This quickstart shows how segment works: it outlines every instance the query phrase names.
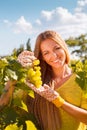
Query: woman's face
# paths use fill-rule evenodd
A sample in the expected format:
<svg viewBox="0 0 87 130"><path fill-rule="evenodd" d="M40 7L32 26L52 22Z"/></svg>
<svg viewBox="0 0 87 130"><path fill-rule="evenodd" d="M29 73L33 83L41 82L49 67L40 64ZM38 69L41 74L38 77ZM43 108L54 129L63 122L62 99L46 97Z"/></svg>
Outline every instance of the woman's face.
<svg viewBox="0 0 87 130"><path fill-rule="evenodd" d="M53 40L51 39L47 39L42 42L40 47L41 51L44 61L48 64L53 68L57 68L56 69L63 66L65 64L66 56L65 51L61 48L62 47Z"/></svg>

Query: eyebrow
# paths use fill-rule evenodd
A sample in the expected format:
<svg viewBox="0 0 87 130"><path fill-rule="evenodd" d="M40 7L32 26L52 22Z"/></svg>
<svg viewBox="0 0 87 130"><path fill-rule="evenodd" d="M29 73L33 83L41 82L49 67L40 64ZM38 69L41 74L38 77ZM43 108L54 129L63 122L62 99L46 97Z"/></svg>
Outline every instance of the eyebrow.
<svg viewBox="0 0 87 130"><path fill-rule="evenodd" d="M46 50L42 51L42 53L47 53L48 51L49 50Z"/></svg>
<svg viewBox="0 0 87 130"><path fill-rule="evenodd" d="M60 45L56 44L53 48L53 49L57 47L62 47ZM44 50L44 51L41 52L44 53L48 52L48 50Z"/></svg>

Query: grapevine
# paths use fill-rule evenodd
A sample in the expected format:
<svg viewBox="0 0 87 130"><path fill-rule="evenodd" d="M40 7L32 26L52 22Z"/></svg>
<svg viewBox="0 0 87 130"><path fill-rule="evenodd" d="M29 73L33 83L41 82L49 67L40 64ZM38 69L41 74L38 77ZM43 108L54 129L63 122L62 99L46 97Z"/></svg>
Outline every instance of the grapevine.
<svg viewBox="0 0 87 130"><path fill-rule="evenodd" d="M84 89L84 91L87 95L87 60L82 61L78 60L80 61L77 61L73 64L71 65L73 69L73 71L77 74L76 81L82 89L83 91Z"/></svg>
<svg viewBox="0 0 87 130"><path fill-rule="evenodd" d="M6 106L2 106L2 104L0 101L0 129L2 129L2 130L7 126L12 123L15 123L20 126L23 125L25 126L26 122L26 120L31 120L33 119L33 122L36 123L34 118L31 117L27 111L26 110L23 104L26 100L27 95L34 97L34 93L33 92L25 83L27 78L28 78L30 82L34 84L36 87L40 87L42 85L41 76L40 68L39 64L40 64L39 60L33 60L32 65L27 67L22 66L18 61L17 59L18 57L11 56L7 56L0 59L0 100L2 96L4 93L4 97L5 101L8 99L6 99L8 95L7 96L8 91L5 91L5 87L6 83L10 80L13 82L14 81L16 81L15 88L12 89L14 89L12 97L8 97L10 98L10 102L7 102ZM12 118L9 118L11 112L12 112L12 115L15 115L10 117ZM23 120L21 124L20 122L23 115ZM7 124L6 120L9 121ZM32 69L32 73L31 71Z"/></svg>

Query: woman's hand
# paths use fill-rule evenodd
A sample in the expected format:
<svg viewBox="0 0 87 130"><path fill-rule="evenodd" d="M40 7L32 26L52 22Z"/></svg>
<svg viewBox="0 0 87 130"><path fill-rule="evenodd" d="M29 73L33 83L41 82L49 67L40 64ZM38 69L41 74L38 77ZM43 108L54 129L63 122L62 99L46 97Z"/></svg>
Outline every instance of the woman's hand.
<svg viewBox="0 0 87 130"><path fill-rule="evenodd" d="M32 66L32 62L37 58L35 57L33 52L25 50L26 51L21 52L18 57L17 60L23 67L27 67Z"/></svg>
<svg viewBox="0 0 87 130"><path fill-rule="evenodd" d="M28 81L30 80L26 80L26 84L33 90L41 96L45 98L46 99L51 102L52 101L56 99L59 95L57 92L52 89L47 85L45 84L42 86L38 88L36 88L33 84Z"/></svg>

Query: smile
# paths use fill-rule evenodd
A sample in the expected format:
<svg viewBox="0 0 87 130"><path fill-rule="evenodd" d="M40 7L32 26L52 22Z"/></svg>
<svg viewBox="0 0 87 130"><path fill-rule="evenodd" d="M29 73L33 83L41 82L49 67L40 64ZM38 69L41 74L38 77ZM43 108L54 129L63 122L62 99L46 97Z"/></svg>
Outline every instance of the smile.
<svg viewBox="0 0 87 130"><path fill-rule="evenodd" d="M52 61L55 63L59 62L59 60L54 60L56 61Z"/></svg>

